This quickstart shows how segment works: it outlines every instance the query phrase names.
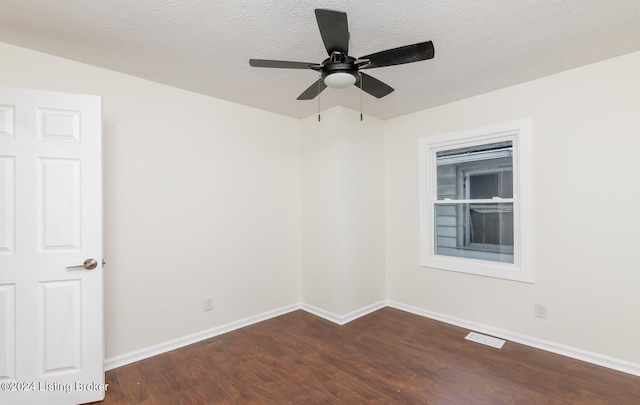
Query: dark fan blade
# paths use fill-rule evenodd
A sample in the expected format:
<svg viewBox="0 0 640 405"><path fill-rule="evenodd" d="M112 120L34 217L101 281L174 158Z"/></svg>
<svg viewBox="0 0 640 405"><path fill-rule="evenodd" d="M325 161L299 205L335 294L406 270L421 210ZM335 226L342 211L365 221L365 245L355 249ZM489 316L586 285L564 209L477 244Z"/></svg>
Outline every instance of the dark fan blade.
<svg viewBox="0 0 640 405"><path fill-rule="evenodd" d="M320 78L309 87L299 96L298 96L297 100L312 100L317 96L327 87L322 78Z"/></svg>
<svg viewBox="0 0 640 405"><path fill-rule="evenodd" d="M254 67L277 68L302 69L307 69L316 64L312 63L298 62L284 61L274 60L254 59L250 59L249 64Z"/></svg>
<svg viewBox="0 0 640 405"><path fill-rule="evenodd" d="M362 68L375 68L402 64L420 61L430 59L434 57L434 49L432 41L428 41L426 42L404 46L379 52L369 55L360 57L359 59L370 59L370 63Z"/></svg>
<svg viewBox="0 0 640 405"><path fill-rule="evenodd" d="M359 77L356 81L355 86L360 88L360 83L362 80L362 90L368 93L377 98L381 98L389 94L394 91L394 89L377 79L364 73L360 72L361 80Z"/></svg>
<svg viewBox="0 0 640 405"><path fill-rule="evenodd" d="M330 55L335 51L346 53L348 53L349 35L347 19L346 13L331 10L321 9L316 9L315 12L319 29L323 42L328 53Z"/></svg>

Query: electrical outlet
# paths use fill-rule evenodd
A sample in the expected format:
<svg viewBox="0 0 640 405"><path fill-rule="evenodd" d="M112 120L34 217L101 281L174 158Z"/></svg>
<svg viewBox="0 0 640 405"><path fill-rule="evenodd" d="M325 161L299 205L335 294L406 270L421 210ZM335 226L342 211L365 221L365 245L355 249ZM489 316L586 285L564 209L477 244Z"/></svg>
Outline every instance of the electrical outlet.
<svg viewBox="0 0 640 405"><path fill-rule="evenodd" d="M547 306L543 304L535 304L535 316L538 317L543 318L547 318L548 313L547 310Z"/></svg>
<svg viewBox="0 0 640 405"><path fill-rule="evenodd" d="M203 301L203 311L211 311L213 308L213 298L211 297L205 297Z"/></svg>

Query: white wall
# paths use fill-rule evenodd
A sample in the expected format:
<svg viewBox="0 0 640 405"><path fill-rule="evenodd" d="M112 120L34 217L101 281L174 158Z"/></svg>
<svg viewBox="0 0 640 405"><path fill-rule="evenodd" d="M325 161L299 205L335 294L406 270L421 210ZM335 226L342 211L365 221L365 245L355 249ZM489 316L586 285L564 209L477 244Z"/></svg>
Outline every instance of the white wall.
<svg viewBox="0 0 640 405"><path fill-rule="evenodd" d="M337 107L322 113L320 123L315 115L302 121L301 176L302 184L302 298L304 303L339 317L384 300L385 296L384 261L384 175L383 126L380 120L365 116L361 122L358 113L341 107Z"/></svg>
<svg viewBox="0 0 640 405"><path fill-rule="evenodd" d="M634 53L545 78L391 120L385 122L386 212L386 259L388 298L407 305L624 360L640 364L640 327L637 319L640 312L640 260L637 256L640 226L638 162L640 139L640 53ZM531 116L533 123L534 160L535 258L536 283L529 284L419 267L418 137L483 126ZM548 319L534 318L534 302L548 305Z"/></svg>
<svg viewBox="0 0 640 405"><path fill-rule="evenodd" d="M95 94L103 97L104 202L106 355L110 358L281 307L300 303L300 121L150 82L141 79L0 43L0 85L5 86ZM202 312L202 299L208 295L214 298L214 311Z"/></svg>

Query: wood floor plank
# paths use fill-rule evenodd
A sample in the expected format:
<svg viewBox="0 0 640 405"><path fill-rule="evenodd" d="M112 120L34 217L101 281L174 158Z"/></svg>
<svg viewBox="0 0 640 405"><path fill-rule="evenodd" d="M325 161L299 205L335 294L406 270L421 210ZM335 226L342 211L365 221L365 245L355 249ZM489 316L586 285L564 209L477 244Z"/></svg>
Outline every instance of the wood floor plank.
<svg viewBox="0 0 640 405"><path fill-rule="evenodd" d="M511 342L498 349L465 340L467 330L391 308L385 308L341 326L302 311L297 311L107 372L106 379L109 386L105 399L99 403L108 405L219 404L541 404L640 404L640 377L630 375Z"/></svg>

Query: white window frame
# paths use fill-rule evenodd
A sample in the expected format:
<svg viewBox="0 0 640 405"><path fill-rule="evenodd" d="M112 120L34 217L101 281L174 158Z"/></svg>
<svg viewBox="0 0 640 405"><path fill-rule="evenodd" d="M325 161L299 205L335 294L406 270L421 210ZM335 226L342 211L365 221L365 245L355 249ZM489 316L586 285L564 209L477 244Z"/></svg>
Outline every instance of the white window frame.
<svg viewBox="0 0 640 405"><path fill-rule="evenodd" d="M517 281L534 283L534 271L533 189L532 126L530 118L483 127L419 138L420 157L420 266ZM514 220L514 263L510 263L439 255L435 253L435 207L437 199L437 177L436 154L439 151L502 141L511 140L513 148L513 198L504 202L513 202Z"/></svg>

